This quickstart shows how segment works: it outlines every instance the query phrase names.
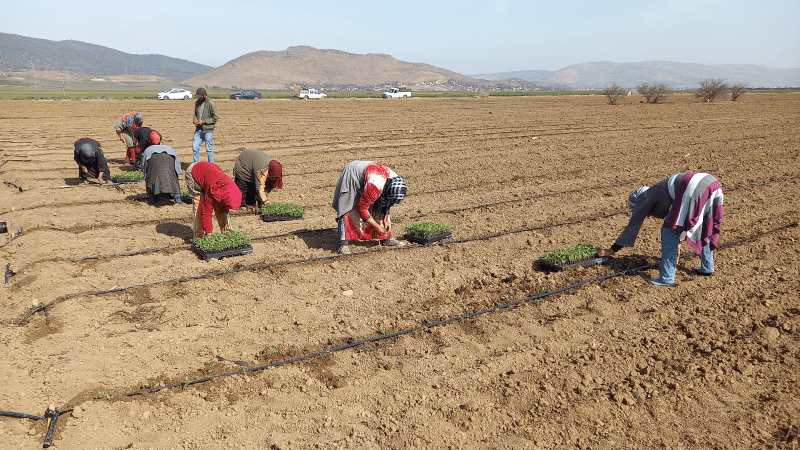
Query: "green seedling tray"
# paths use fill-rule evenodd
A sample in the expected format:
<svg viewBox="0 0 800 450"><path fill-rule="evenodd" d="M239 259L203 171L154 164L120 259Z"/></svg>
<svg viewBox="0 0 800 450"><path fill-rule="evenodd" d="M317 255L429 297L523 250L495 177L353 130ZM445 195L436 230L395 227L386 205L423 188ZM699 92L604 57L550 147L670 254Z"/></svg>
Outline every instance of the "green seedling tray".
<svg viewBox="0 0 800 450"><path fill-rule="evenodd" d="M452 237L452 232L451 231L432 235L426 235L423 233L408 233L404 235L404 239L410 242L416 243L422 245L429 245L435 242Z"/></svg>
<svg viewBox="0 0 800 450"><path fill-rule="evenodd" d="M262 221L267 222L284 221L299 220L303 220L303 216L297 216L285 214L284 215L268 214L261 214Z"/></svg>
<svg viewBox="0 0 800 450"><path fill-rule="evenodd" d="M254 248L250 245L235 248L216 251L205 251L201 249L194 244L192 244L192 250L196 252L199 256L207 262L211 259L216 259L218 260L226 257L244 255L252 253Z"/></svg>

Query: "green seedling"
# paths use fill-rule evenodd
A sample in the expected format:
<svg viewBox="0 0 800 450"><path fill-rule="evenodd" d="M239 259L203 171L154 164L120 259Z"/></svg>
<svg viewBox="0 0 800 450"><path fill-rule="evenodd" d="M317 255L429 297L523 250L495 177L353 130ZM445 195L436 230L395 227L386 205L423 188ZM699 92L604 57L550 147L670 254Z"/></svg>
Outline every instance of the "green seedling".
<svg viewBox="0 0 800 450"><path fill-rule="evenodd" d="M113 176L114 180L120 179L127 180L144 180L144 175L142 171L125 171L127 172L122 172Z"/></svg>
<svg viewBox="0 0 800 450"><path fill-rule="evenodd" d="M440 234L449 232L453 229L451 227L439 224L435 222L420 222L407 226L405 229L408 234L418 234L422 235L426 237L434 236Z"/></svg>
<svg viewBox="0 0 800 450"><path fill-rule="evenodd" d="M590 258L596 255L598 248L592 245L586 244L581 244L576 246L548 253L539 258L540 260L550 264L556 265L573 263Z"/></svg>
<svg viewBox="0 0 800 450"><path fill-rule="evenodd" d="M99 394L100 396L104 397L108 400L112 399L111 398L110 394L107 393L109 392L104 391L100 391Z"/></svg>
<svg viewBox="0 0 800 450"><path fill-rule="evenodd" d="M277 350L273 347L271 349L271 354L274 354L272 355L276 354Z"/></svg>
<svg viewBox="0 0 800 450"><path fill-rule="evenodd" d="M364 345L365 351L368 355L370 354L370 350L369 348L365 343Z"/></svg>
<svg viewBox="0 0 800 450"><path fill-rule="evenodd" d="M510 295L505 295L501 297L501 300L506 301L508 300L509 296Z"/></svg>
<svg viewBox="0 0 800 450"><path fill-rule="evenodd" d="M206 367L207 372L210 373L213 368L216 364L216 362L213 362L210 366Z"/></svg>
<svg viewBox="0 0 800 450"><path fill-rule="evenodd" d="M336 344L336 340L337 341L334 337L330 337L329 340L330 343L332 344Z"/></svg>
<svg viewBox="0 0 800 450"><path fill-rule="evenodd" d="M385 335L386 334L385 330L385 326L381 326L379 332L381 335Z"/></svg>
<svg viewBox="0 0 800 450"><path fill-rule="evenodd" d="M230 232L226 233L218 233L205 236L206 237L192 239L192 243L204 252L212 252L235 248L244 247L251 244L252 242L250 238L238 232Z"/></svg>
<svg viewBox="0 0 800 450"><path fill-rule="evenodd" d="M303 217L305 214L304 208L300 205L284 203L275 203L262 206L261 215L275 215L282 216Z"/></svg>
<svg viewBox="0 0 800 450"><path fill-rule="evenodd" d="M186 389L189 383L189 378L187 375L185 378L185 382L183 388L184 389Z"/></svg>

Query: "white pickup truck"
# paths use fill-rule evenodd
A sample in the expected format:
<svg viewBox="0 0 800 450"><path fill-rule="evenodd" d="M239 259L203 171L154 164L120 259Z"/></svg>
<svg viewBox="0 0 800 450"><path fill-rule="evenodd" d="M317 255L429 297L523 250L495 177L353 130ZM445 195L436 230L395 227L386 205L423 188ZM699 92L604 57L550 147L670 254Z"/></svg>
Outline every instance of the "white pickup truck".
<svg viewBox="0 0 800 450"><path fill-rule="evenodd" d="M301 88L295 88L295 92L294 97L298 99L323 99L327 98L327 95L315 89L304 88L300 89Z"/></svg>
<svg viewBox="0 0 800 450"><path fill-rule="evenodd" d="M400 87L398 88L392 88L388 91L382 93L382 98L411 98L411 89L404 87Z"/></svg>

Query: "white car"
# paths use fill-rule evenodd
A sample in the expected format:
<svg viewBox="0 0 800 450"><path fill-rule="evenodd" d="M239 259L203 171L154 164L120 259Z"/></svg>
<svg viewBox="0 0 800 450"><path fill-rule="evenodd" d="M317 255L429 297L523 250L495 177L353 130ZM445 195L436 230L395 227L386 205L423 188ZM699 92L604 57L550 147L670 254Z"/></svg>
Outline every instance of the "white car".
<svg viewBox="0 0 800 450"><path fill-rule="evenodd" d="M323 99L327 98L327 95L315 89L304 88L302 89L296 89L294 97L300 99Z"/></svg>
<svg viewBox="0 0 800 450"><path fill-rule="evenodd" d="M191 92L187 90L179 88L172 88L157 94L157 99L161 100L180 99L186 100L187 99L192 99L193 96Z"/></svg>

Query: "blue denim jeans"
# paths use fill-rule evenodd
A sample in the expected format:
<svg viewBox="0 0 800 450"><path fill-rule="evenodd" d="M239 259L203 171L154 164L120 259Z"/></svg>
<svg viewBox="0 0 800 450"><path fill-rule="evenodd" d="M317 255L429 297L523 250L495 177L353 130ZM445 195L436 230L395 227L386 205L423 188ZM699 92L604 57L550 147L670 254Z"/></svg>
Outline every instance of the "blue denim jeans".
<svg viewBox="0 0 800 450"><path fill-rule="evenodd" d="M195 131L193 139L193 156L194 162L199 162L200 158L200 147L202 142L205 142L208 159L208 162L214 163L213 142L212 143L213 135L213 131L203 132L201 127Z"/></svg>
<svg viewBox="0 0 800 450"><path fill-rule="evenodd" d="M660 277L654 281L658 284L673 284L674 282L678 257L678 246L680 242L681 231L663 227L661 228L662 252L660 267ZM714 267L713 254L710 248L710 243L702 248L700 255L701 263L701 270L704 272L714 272Z"/></svg>

